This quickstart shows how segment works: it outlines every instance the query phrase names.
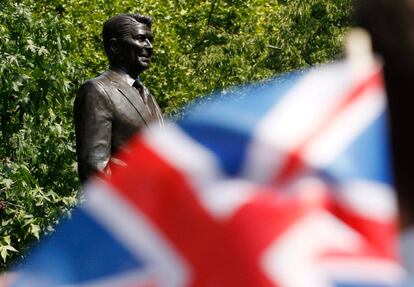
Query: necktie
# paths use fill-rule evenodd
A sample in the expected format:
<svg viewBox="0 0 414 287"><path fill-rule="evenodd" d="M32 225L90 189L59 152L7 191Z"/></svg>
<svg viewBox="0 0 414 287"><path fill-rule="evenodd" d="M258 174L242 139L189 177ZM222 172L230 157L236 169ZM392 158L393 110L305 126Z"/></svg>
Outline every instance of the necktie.
<svg viewBox="0 0 414 287"><path fill-rule="evenodd" d="M153 101L148 98L151 97L148 92L145 92L145 89L142 83L137 79L136 79L133 84L132 86L138 90L141 97L149 113L153 118L153 119L157 119L161 127L165 126L164 125L162 115L157 105L156 104L155 105Z"/></svg>
<svg viewBox="0 0 414 287"><path fill-rule="evenodd" d="M154 118L154 112L148 98L149 96L147 92L146 94L144 87L141 82L138 79L134 81L133 86L134 87L138 90L141 97L147 110L151 116L152 115Z"/></svg>
<svg viewBox="0 0 414 287"><path fill-rule="evenodd" d="M135 80L132 86L138 90L141 97L146 105L148 104L147 101L147 96L144 91L144 88L141 82L137 79L138 80Z"/></svg>

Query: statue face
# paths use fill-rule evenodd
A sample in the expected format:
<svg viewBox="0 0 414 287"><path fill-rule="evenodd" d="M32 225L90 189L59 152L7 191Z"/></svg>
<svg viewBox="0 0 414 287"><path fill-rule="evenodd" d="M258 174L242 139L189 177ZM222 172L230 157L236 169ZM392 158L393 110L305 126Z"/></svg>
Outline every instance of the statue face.
<svg viewBox="0 0 414 287"><path fill-rule="evenodd" d="M144 24L139 23L135 23L131 25L131 30L129 36L122 40L121 41L120 49L121 63L128 74L135 77L144 70L148 69L153 49L152 43L153 39L153 35L151 29Z"/></svg>

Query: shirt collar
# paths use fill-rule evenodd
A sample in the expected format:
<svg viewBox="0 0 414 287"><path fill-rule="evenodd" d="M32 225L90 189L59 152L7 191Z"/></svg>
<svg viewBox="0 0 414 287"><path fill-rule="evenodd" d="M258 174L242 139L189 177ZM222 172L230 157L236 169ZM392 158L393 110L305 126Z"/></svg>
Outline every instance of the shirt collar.
<svg viewBox="0 0 414 287"><path fill-rule="evenodd" d="M133 85L136 80L137 79L132 78L129 74L126 73L122 70L118 68L111 66L110 65L110 69L114 70L118 73L122 75L122 77L126 80L129 85L129 86L133 86Z"/></svg>
<svg viewBox="0 0 414 287"><path fill-rule="evenodd" d="M126 79L129 85L132 86L133 86L133 85L135 81L135 79L134 79L128 75L127 74L128 78L127 76Z"/></svg>

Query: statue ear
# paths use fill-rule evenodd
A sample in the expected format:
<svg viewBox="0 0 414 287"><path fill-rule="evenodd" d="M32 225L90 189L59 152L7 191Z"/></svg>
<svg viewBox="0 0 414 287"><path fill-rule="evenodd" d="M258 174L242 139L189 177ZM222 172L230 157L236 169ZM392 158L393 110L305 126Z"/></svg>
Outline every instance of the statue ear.
<svg viewBox="0 0 414 287"><path fill-rule="evenodd" d="M111 38L109 42L109 46L110 50L113 55L118 55L119 53L119 51L118 42L116 38Z"/></svg>

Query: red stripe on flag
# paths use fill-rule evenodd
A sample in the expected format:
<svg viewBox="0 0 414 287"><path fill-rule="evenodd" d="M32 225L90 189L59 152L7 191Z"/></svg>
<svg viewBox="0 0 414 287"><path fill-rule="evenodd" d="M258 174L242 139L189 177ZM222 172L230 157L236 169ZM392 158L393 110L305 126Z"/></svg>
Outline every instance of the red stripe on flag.
<svg viewBox="0 0 414 287"><path fill-rule="evenodd" d="M353 211L340 199L333 201L335 203L329 211L338 218L340 218L344 223L346 225L357 231L364 239L365 244L361 246L361 255L380 257L380 258L398 261L398 251L395 242L398 242L398 225L395 217L387 221L383 221L371 219Z"/></svg>

